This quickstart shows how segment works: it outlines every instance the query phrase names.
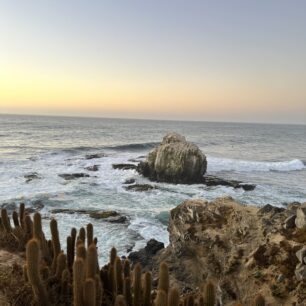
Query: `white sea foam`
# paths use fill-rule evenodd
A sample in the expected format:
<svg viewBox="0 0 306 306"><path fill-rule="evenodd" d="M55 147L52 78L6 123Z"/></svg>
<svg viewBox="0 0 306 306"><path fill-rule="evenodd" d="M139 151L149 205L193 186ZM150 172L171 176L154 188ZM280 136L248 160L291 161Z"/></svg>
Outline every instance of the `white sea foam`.
<svg viewBox="0 0 306 306"><path fill-rule="evenodd" d="M233 159L214 157L208 156L207 160L208 162L208 171L216 172L221 171L251 172L258 171L262 172L275 171L286 172L306 169L305 165L302 161L298 159L294 159L289 161L269 162L256 161L252 161Z"/></svg>

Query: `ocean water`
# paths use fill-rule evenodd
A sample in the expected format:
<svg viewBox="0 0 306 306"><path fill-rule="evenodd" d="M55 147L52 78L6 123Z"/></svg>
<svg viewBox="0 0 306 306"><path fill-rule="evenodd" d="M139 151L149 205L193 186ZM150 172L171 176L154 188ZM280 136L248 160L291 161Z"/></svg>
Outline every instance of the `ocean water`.
<svg viewBox="0 0 306 306"><path fill-rule="evenodd" d="M153 238L168 244L167 222L169 211L184 200L192 198L203 198L211 200L217 197L228 195L243 203L259 205L270 204L282 206L294 201L306 202L306 125L279 125L257 124L139 120L26 116L0 115L0 204L23 201L28 206L40 199L45 206L41 212L43 216L45 230L49 236L48 219L53 216L58 220L63 244L72 227L80 228L90 222L94 224L95 234L98 238L100 259L104 261L110 248L115 245L121 255L126 255L129 248L136 250L144 246L149 239ZM133 178L139 183L150 183L133 170L124 171L111 168L113 163L130 163L130 159L141 158L160 142L163 136L170 131L176 131L198 145L207 156L208 164L208 173L224 178L235 179L258 185L253 192L225 187L206 187L202 185L176 185L161 183L153 183L159 188L148 192L125 191L123 183L126 179ZM76 214L60 214L52 215L49 211L55 208L115 210L127 216L130 221L126 224L112 224L99 220L91 219L88 215ZM91 177L66 182L59 174L85 172ZM106 157L90 160L85 159L86 154L105 153ZM27 183L24 175L37 172L40 178ZM99 171L91 172L83 169L92 165L100 165Z"/></svg>

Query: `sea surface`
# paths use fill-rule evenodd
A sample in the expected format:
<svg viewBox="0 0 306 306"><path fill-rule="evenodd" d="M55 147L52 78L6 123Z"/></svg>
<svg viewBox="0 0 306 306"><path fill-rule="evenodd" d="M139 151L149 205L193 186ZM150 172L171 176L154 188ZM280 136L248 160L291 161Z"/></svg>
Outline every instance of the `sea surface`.
<svg viewBox="0 0 306 306"><path fill-rule="evenodd" d="M94 225L95 234L98 238L100 260L105 261L108 252L112 246L116 247L121 255L126 255L128 249L136 250L144 246L149 239L154 238L168 244L167 224L170 210L186 199L195 198L213 199L220 196L230 195L238 201L247 204L284 206L291 202L306 202L306 125L279 125L232 123L194 122L87 118L28 116L0 115L0 204L23 201L29 208L35 201L42 201L44 207L41 211L43 217L45 230L49 236L48 218L54 217L58 220L63 244L72 227L80 228L90 222ZM254 191L246 191L225 187L208 187L201 185L176 185L161 183L151 183L159 188L147 192L126 191L123 184L126 179L134 178L139 183L150 183L133 170L124 171L111 168L113 163L132 163L128 160L142 158L159 143L164 135L172 131L182 134L190 141L196 143L207 156L209 173L223 178L236 179L257 185ZM101 220L95 220L84 214L53 214L49 211L56 208L99 210L115 210L127 216L130 221L126 224L111 224ZM67 181L58 175L77 172L88 173L90 177ZM103 152L105 157L87 160L84 156ZM40 178L27 182L24 176L36 172ZM93 165L99 165L99 171L93 172L84 169Z"/></svg>

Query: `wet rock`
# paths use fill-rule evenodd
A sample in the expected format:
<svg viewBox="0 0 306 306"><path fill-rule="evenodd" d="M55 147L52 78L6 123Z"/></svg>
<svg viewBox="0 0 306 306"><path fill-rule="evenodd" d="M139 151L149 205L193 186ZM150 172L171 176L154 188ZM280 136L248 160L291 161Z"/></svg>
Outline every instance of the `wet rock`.
<svg viewBox="0 0 306 306"><path fill-rule="evenodd" d="M174 183L196 183L200 182L207 169L207 164L206 157L196 145L186 141L186 138L176 133L170 133L164 137L162 143L149 153L145 161L139 163L137 170L144 176L154 181Z"/></svg>
<svg viewBox="0 0 306 306"><path fill-rule="evenodd" d="M268 204L264 205L260 210L259 208L258 214L275 214L280 213L286 210L285 209L285 208L278 207L270 205L271 204Z"/></svg>
<svg viewBox="0 0 306 306"><path fill-rule="evenodd" d="M303 248L296 252L296 256L298 259L300 263L304 263L304 259L306 256L306 246L303 247Z"/></svg>
<svg viewBox="0 0 306 306"><path fill-rule="evenodd" d="M120 216L113 217L109 217L103 220L110 223L115 223L122 224L127 222L128 220L129 219L125 216L124 216L118 215Z"/></svg>
<svg viewBox="0 0 306 306"><path fill-rule="evenodd" d="M94 154L89 154L85 155L85 159L89 160L93 159L97 159L102 158L108 156L104 153L98 153Z"/></svg>
<svg viewBox="0 0 306 306"><path fill-rule="evenodd" d="M30 214L33 213L40 211L43 207L44 209L44 205L41 200L37 200L33 202L30 207L26 207L25 210L25 212Z"/></svg>
<svg viewBox="0 0 306 306"><path fill-rule="evenodd" d="M147 243L146 247L140 250L135 252L131 252L128 257L129 260L134 264L140 262L143 267L148 266L150 265L152 261L152 257L157 254L157 252L164 248L164 244L154 239L152 239Z"/></svg>
<svg viewBox="0 0 306 306"><path fill-rule="evenodd" d="M252 184L247 184L240 181L234 180L228 180L217 177L210 175L205 175L202 180L202 183L206 185L207 186L226 186L234 188L241 188L247 191L250 191L255 189L256 187L256 185Z"/></svg>
<svg viewBox="0 0 306 306"><path fill-rule="evenodd" d="M72 173L70 174L59 174L58 176L66 180L72 180L80 178L90 177L88 174L84 173Z"/></svg>
<svg viewBox="0 0 306 306"><path fill-rule="evenodd" d="M94 166L89 166L85 168L86 170L91 171L98 171L99 170L99 166L97 165L92 165Z"/></svg>
<svg viewBox="0 0 306 306"><path fill-rule="evenodd" d="M26 178L26 183L28 183L32 181L32 180L41 179L41 178L37 172L32 172L34 173L31 173L24 175L25 180Z"/></svg>
<svg viewBox="0 0 306 306"><path fill-rule="evenodd" d="M126 170L136 170L137 168L137 166L133 164L112 164L113 169Z"/></svg>
<svg viewBox="0 0 306 306"><path fill-rule="evenodd" d="M149 191L155 189L156 189L156 187L148 184L133 184L135 185L130 185L125 187L126 190L131 191L141 192L145 191Z"/></svg>
<svg viewBox="0 0 306 306"><path fill-rule="evenodd" d="M295 223L296 215L293 215L289 216L289 217L285 219L283 227L285 228L283 229L290 229L295 228Z"/></svg>
<svg viewBox="0 0 306 306"><path fill-rule="evenodd" d="M17 206L15 202L12 202L8 203L4 203L1 205L1 209L5 209L9 212L12 212L17 209Z"/></svg>
<svg viewBox="0 0 306 306"><path fill-rule="evenodd" d="M131 178L132 179L126 179L123 183L124 185L128 185L133 184L137 181L135 179Z"/></svg>
<svg viewBox="0 0 306 306"><path fill-rule="evenodd" d="M303 229L306 228L306 204L304 203L301 207L297 208L296 215L295 223L297 228Z"/></svg>
<svg viewBox="0 0 306 306"><path fill-rule="evenodd" d="M88 215L92 218L99 219L105 219L111 217L115 217L119 216L119 213L115 211L94 211L96 212L92 212Z"/></svg>

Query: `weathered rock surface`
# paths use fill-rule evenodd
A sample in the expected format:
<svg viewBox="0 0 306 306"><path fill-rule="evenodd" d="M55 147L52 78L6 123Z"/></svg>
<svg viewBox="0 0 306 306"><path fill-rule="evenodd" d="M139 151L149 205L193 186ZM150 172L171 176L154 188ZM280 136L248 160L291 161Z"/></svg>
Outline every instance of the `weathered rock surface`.
<svg viewBox="0 0 306 306"><path fill-rule="evenodd" d="M133 184L137 181L135 179L131 178L132 179L126 179L123 183L124 185L128 185Z"/></svg>
<svg viewBox="0 0 306 306"><path fill-rule="evenodd" d="M239 299L244 305L250 305L255 293L261 292L267 298L267 305L302 305L306 299L305 266L295 254L306 244L306 231L296 227L285 229L283 225L286 219L293 214L293 210L266 205L262 208L242 205L228 197L218 199L212 202L201 200L192 200L186 201L172 210L168 228L169 232L170 244L166 249L160 251L153 258L150 264L155 271L161 261L167 262L169 266L171 282L182 288L190 288L201 287L204 281L211 278L220 286L220 295L223 305L230 305L234 301ZM303 250L300 256L304 256Z"/></svg>
<svg viewBox="0 0 306 306"><path fill-rule="evenodd" d="M89 154L85 155L85 159L89 160L93 159L97 159L102 158L108 156L104 153L98 153L94 154Z"/></svg>
<svg viewBox="0 0 306 306"><path fill-rule="evenodd" d="M86 170L91 171L95 171L94 172L99 170L99 165L92 165L94 166L89 166L84 169Z"/></svg>
<svg viewBox="0 0 306 306"><path fill-rule="evenodd" d="M126 170L135 170L137 169L137 165L133 164L114 164L112 165L113 169Z"/></svg>
<svg viewBox="0 0 306 306"><path fill-rule="evenodd" d="M137 169L140 173L149 178L160 182L179 183L196 183L201 182L202 178L206 171L207 165L206 157L196 145L186 141L185 137L175 133L170 133L164 137L161 144L148 154L146 161L140 162Z"/></svg>
<svg viewBox="0 0 306 306"><path fill-rule="evenodd" d="M81 178L90 177L88 174L84 173L72 173L70 174L59 174L58 176L66 180L72 180Z"/></svg>
<svg viewBox="0 0 306 306"><path fill-rule="evenodd" d="M296 214L296 216L295 223L297 227L303 229L301 228L306 228L306 206L305 204L303 205L297 209Z"/></svg>
<svg viewBox="0 0 306 306"><path fill-rule="evenodd" d="M145 191L149 191L155 189L156 189L156 187L148 184L136 184L132 185L129 185L125 187L126 190L131 191L141 192Z"/></svg>

